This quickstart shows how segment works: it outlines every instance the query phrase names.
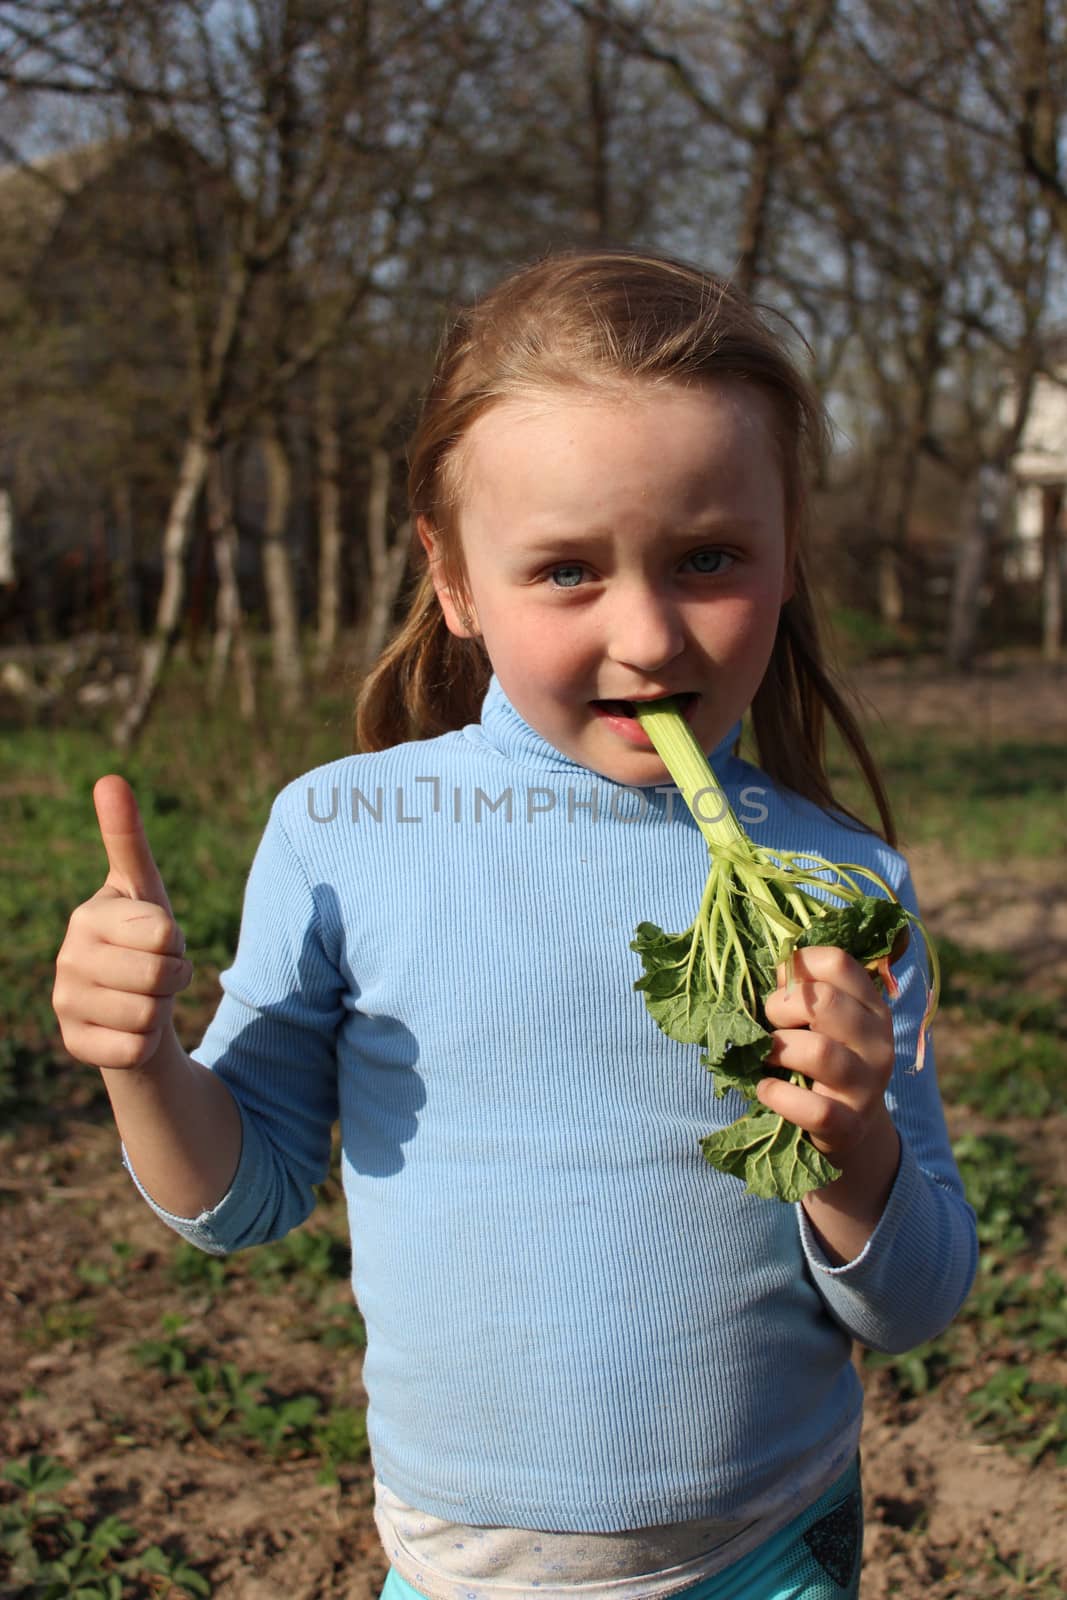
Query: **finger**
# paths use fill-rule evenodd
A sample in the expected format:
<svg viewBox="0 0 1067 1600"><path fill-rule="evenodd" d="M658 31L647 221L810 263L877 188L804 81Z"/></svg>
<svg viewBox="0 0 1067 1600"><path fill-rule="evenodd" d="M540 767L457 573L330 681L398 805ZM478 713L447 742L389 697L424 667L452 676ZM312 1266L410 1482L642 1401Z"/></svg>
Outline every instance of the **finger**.
<svg viewBox="0 0 1067 1600"><path fill-rule="evenodd" d="M84 961L90 958L95 966L102 945L177 957L183 956L185 949L185 935L168 910L154 903L134 899L106 884L89 900L75 910L70 920L70 932L75 941L73 948L61 953Z"/></svg>
<svg viewBox="0 0 1067 1600"><path fill-rule="evenodd" d="M803 1028L776 1030L767 1059L768 1064L789 1073L799 1073L816 1085L820 1091L849 1101L862 1099L870 1082L870 1068L851 1048L820 1033ZM881 1088L881 1063L877 1063Z"/></svg>
<svg viewBox="0 0 1067 1600"><path fill-rule="evenodd" d="M108 861L108 885L132 899L150 902L171 913L170 902L147 840L135 797L127 781L115 774L100 778L95 786L93 795L97 818Z"/></svg>
<svg viewBox="0 0 1067 1600"><path fill-rule="evenodd" d="M862 1138L862 1126L856 1114L843 1103L793 1085L771 1079L771 1085L765 1093L761 1084L758 1097L768 1108L805 1132L819 1151L833 1159L837 1153L846 1150Z"/></svg>
<svg viewBox="0 0 1067 1600"><path fill-rule="evenodd" d="M857 1111L843 1101L780 1079L766 1078L757 1085L757 1098L771 1110L808 1133L819 1148L829 1154L838 1149L844 1149L862 1137L863 1123Z"/></svg>
<svg viewBox="0 0 1067 1600"><path fill-rule="evenodd" d="M791 961L782 962L777 968L778 992L788 992L804 983L819 981L829 984L851 996L867 1009L878 1011L882 1005L882 1000L866 969L848 953L836 946L812 946L794 950Z"/></svg>
<svg viewBox="0 0 1067 1600"><path fill-rule="evenodd" d="M188 987L193 977L193 963L179 956L104 944L95 951L91 973L87 975L92 984L100 988L127 994L161 997L174 996Z"/></svg>
<svg viewBox="0 0 1067 1600"><path fill-rule="evenodd" d="M99 1068L120 1069L131 1069L139 1067L149 1062L159 1049L163 1035L162 1027L151 1034L139 1034L86 1023L82 1023L64 1030L63 1036L66 1049L75 1059Z"/></svg>
<svg viewBox="0 0 1067 1600"><path fill-rule="evenodd" d="M108 989L89 987L78 995L78 1022L83 1025L145 1036L158 1033L173 1018L174 998L127 993Z"/></svg>
<svg viewBox="0 0 1067 1600"><path fill-rule="evenodd" d="M892 1024L887 1008L874 991L860 999L854 993L830 982L805 979L788 988L775 990L765 999L764 1008L768 1020L773 1028L792 1028L811 1027L854 1048L876 1040L880 1041L891 1033Z"/></svg>

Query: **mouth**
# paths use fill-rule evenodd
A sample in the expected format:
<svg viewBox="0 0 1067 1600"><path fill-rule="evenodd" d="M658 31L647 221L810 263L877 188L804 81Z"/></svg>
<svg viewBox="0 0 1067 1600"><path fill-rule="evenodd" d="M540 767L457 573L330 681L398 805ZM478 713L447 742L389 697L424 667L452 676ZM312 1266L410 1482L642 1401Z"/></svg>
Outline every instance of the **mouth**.
<svg viewBox="0 0 1067 1600"><path fill-rule="evenodd" d="M610 719L637 722L637 705L655 705L658 701L668 698L673 700L683 717L688 721L691 716L699 697L695 692L685 692L668 696L661 696L636 702L632 700L614 699L595 700L589 703L596 714Z"/></svg>

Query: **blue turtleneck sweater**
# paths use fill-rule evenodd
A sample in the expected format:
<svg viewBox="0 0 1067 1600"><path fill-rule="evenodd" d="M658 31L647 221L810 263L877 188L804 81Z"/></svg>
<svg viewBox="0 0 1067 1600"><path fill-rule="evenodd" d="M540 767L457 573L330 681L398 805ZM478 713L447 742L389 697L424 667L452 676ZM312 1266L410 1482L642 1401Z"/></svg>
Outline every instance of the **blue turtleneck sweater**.
<svg viewBox="0 0 1067 1600"><path fill-rule="evenodd" d="M242 1111L243 1149L231 1190L209 1214L165 1220L202 1249L221 1253L280 1236L306 1218L328 1166L332 1125L339 1120L354 1258L353 1287L367 1326L368 1424L377 1476L407 1504L454 1522L604 1532L709 1517L761 1519L771 1530L818 1496L855 1452L862 1404L850 1340L897 1352L936 1335L955 1314L974 1276L976 1232L948 1146L932 1060L912 1073L924 988L920 940L897 965L897 1066L887 1099L903 1140L902 1162L884 1215L861 1257L837 1269L823 1258L801 1208L757 1199L703 1161L699 1139L741 1113L734 1095L717 1101L697 1049L664 1037L631 987L641 968L629 940L641 919L679 932L692 922L706 875L706 845L674 790L630 790L588 771L551 747L518 715L494 680L479 723L438 738L335 761L288 786L277 799L248 880L240 942L218 1012L195 1056L225 1077ZM870 866L914 909L906 864L891 847L785 791L731 753L736 728L711 755L733 807L757 842Z"/></svg>

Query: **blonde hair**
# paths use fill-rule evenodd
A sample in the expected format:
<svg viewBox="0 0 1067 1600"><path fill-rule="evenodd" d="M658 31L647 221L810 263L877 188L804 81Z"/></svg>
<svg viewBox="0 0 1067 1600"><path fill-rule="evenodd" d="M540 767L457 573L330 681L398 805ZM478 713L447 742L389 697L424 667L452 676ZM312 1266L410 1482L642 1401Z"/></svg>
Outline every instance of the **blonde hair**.
<svg viewBox="0 0 1067 1600"><path fill-rule="evenodd" d="M759 763L773 780L820 805L854 816L834 800L826 766L826 718L834 723L863 773L888 841L896 841L886 790L854 716L826 661L807 566L808 490L828 447L828 426L819 397L790 352L790 328L773 329L767 315L725 281L668 256L620 249L554 254L513 274L455 318L442 343L409 454L408 494L413 525L429 529L451 596L461 607L470 603L458 523L460 448L474 422L497 402L535 392L652 381L710 385L726 380L754 385L770 403L782 474L794 590L781 612L772 658L750 709ZM449 633L420 543L414 539L417 576L404 621L361 687L356 706L356 745L365 751L448 732L478 719L492 668L480 640Z"/></svg>

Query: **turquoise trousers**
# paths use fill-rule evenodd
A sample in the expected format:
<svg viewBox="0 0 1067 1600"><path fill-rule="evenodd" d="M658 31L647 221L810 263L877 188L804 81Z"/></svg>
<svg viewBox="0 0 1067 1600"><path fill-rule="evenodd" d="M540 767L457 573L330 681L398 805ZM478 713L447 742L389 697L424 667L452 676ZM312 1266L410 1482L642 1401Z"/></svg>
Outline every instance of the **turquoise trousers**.
<svg viewBox="0 0 1067 1600"><path fill-rule="evenodd" d="M863 1522L858 1460L808 1509L763 1544L710 1578L680 1592L673 1600L855 1600L859 1593ZM380 1600L424 1600L420 1593L391 1569ZM469 1588L470 1600L484 1600L475 1582Z"/></svg>

